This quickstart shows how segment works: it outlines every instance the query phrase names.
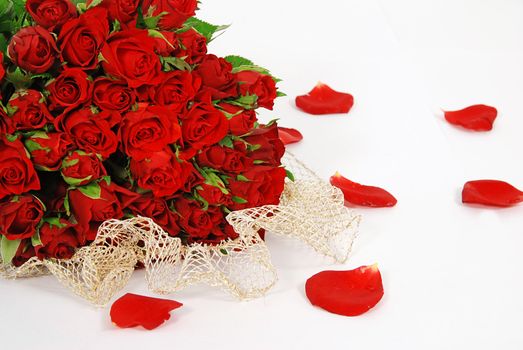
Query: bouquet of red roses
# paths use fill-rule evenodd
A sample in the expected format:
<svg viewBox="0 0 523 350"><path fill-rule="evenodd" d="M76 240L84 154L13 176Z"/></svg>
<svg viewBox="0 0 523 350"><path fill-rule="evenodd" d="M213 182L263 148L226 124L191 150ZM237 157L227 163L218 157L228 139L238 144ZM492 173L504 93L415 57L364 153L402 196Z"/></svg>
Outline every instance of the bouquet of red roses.
<svg viewBox="0 0 523 350"><path fill-rule="evenodd" d="M87 245L95 239L99 225L106 220L140 215L150 217L171 236L181 238L184 243L213 243L236 238L236 233L224 218L230 211L264 205L278 203L287 173L280 161L284 151L275 123L259 125L255 110L259 107L272 109L274 99L280 94L276 87L277 80L266 70L239 56L218 57L207 53L207 45L223 26L215 26L194 17L198 0L22 0L10 1L0 0L0 79L1 83L0 132L0 246L2 263L19 266L32 257L63 259L71 258L79 247Z"/></svg>

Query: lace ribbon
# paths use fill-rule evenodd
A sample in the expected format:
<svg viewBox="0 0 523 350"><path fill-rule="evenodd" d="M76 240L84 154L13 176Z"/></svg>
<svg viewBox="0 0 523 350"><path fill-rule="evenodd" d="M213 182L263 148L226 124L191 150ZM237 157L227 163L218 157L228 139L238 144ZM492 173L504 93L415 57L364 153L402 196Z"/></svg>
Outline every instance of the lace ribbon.
<svg viewBox="0 0 523 350"><path fill-rule="evenodd" d="M90 245L79 249L71 260L50 259L43 261L33 258L18 268L0 263L0 275L6 278L32 277L50 273L69 289L95 305L104 306L126 285L138 261L145 266L147 283L150 290L159 294L169 294L194 284L201 283L223 288L239 299L248 299L263 296L277 281L276 271L271 262L269 250L258 234L261 228L271 233L284 235L296 238L306 243L319 253L333 258L340 263L346 261L353 245L361 217L345 207L342 192L322 180L292 155L288 153L284 159L285 166L295 174L296 182L287 181L280 205L271 205L231 212L226 218L239 235L239 239L226 241L216 246L197 244L183 246L180 239L171 237L149 218L137 217L126 220L108 220L100 226L96 240Z"/></svg>

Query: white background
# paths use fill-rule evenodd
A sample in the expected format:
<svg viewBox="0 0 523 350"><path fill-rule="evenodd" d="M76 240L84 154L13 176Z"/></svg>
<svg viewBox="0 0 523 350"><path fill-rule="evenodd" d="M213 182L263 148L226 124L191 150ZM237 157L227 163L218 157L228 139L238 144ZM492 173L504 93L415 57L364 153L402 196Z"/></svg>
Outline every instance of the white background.
<svg viewBox="0 0 523 350"><path fill-rule="evenodd" d="M233 23L232 27L211 45L211 52L222 55L240 53L284 79L280 88L290 96L279 101L273 113L263 113L263 119L281 118L281 125L300 129L304 136L302 143L289 148L326 179L337 170L353 180L386 188L400 200L392 209L357 209L364 217L360 237L347 265L335 265L295 242L272 236L267 239L281 280L266 297L251 302L238 302L222 292L198 286L171 296L186 305L173 313L173 319L151 333L140 329L122 330L112 327L107 310L95 309L63 289L52 277L18 281L0 281L0 336L2 349L212 349L523 349L523 206L506 209L491 209L461 205L460 190L465 181L484 178L503 179L523 189L523 2L518 0L320 0L203 0L200 17L215 23ZM349 269L378 262L384 279L385 296L375 309L360 317L349 318L333 315L311 306L303 293L305 279L324 269ZM309 116L295 109L292 97L308 92L319 80L355 96L355 106L349 115ZM458 109L474 103L493 104L500 112L492 133L472 133L450 126L438 114L439 109ZM125 291L147 294L143 273L138 271Z"/></svg>

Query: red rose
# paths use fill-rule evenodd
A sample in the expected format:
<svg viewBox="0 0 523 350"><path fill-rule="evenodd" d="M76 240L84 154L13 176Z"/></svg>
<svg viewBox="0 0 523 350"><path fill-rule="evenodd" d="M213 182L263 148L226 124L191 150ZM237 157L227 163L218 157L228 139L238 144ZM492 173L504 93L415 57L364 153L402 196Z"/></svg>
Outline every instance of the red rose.
<svg viewBox="0 0 523 350"><path fill-rule="evenodd" d="M178 47L177 34L171 31L159 31L163 37L155 37L155 52L160 56L164 57L173 56L173 53L179 49Z"/></svg>
<svg viewBox="0 0 523 350"><path fill-rule="evenodd" d="M207 184L201 184L198 189L198 193L204 200L208 202L209 205L231 205L232 203L231 196L227 194L224 194L222 190L218 187Z"/></svg>
<svg viewBox="0 0 523 350"><path fill-rule="evenodd" d="M182 138L187 147L187 152L194 155L195 152L205 147L219 142L226 136L228 129L228 122L223 113L216 109L209 103L197 103L183 116L182 131Z"/></svg>
<svg viewBox="0 0 523 350"><path fill-rule="evenodd" d="M232 65L224 59L213 55L207 55L200 64L194 71L194 74L201 77L202 81L203 89L211 94L213 100L224 99L229 97L238 96L238 88L236 75L232 73Z"/></svg>
<svg viewBox="0 0 523 350"><path fill-rule="evenodd" d="M199 64L207 54L207 43L206 38L199 33L192 28L180 34L178 38L180 43L179 48L176 53L176 57L183 57L187 63L192 64Z"/></svg>
<svg viewBox="0 0 523 350"><path fill-rule="evenodd" d="M64 182L59 172L46 172L40 174L46 178L41 181L47 185L39 192L39 197L44 203L48 213L66 213L66 209L64 203L69 188L68 184Z"/></svg>
<svg viewBox="0 0 523 350"><path fill-rule="evenodd" d="M246 157L245 153L228 147L224 147L217 145L215 145L202 151L198 156L198 161L200 165L209 167L229 173L240 173L253 166L253 162L252 159Z"/></svg>
<svg viewBox="0 0 523 350"><path fill-rule="evenodd" d="M133 90L129 88L125 82L116 80L112 80L106 77L99 77L94 81L93 94L93 103L102 109L102 110L124 112L130 109L132 105L136 102L136 96Z"/></svg>
<svg viewBox="0 0 523 350"><path fill-rule="evenodd" d="M78 222L77 232L79 232L78 239L82 245L89 241L93 241L96 237L98 226L103 222L110 219L118 219L122 218L124 214L123 210L129 206L132 202L138 198L137 194L117 185L113 182L109 185L103 180L98 183L93 183L86 187L77 188L69 191L68 197L72 213Z"/></svg>
<svg viewBox="0 0 523 350"><path fill-rule="evenodd" d="M0 203L0 234L5 236L8 240L14 240L30 238L37 232L37 227L44 214L44 209L41 202L35 197L31 195L24 195L10 198Z"/></svg>
<svg viewBox="0 0 523 350"><path fill-rule="evenodd" d="M60 59L69 67L78 67L84 69L95 69L98 63L98 57L102 44L104 44L109 32L108 16L107 10L101 7L94 7L81 15L76 19L71 20L65 23L62 28L58 37L58 43L61 49Z"/></svg>
<svg viewBox="0 0 523 350"><path fill-rule="evenodd" d="M12 265L16 267L20 267L30 259L36 255L35 250L31 243L31 239L26 239L21 242L15 255L15 256L11 262Z"/></svg>
<svg viewBox="0 0 523 350"><path fill-rule="evenodd" d="M244 110L240 107L225 103L220 103L220 107L222 111L227 117L229 121L230 132L234 135L238 136L242 136L246 134L254 128L254 126L258 119L257 118L255 110Z"/></svg>
<svg viewBox="0 0 523 350"><path fill-rule="evenodd" d="M40 182L32 163L28 157L27 152L22 143L18 140L10 141L4 138L0 138L0 199L9 195L18 195L33 190L40 190Z"/></svg>
<svg viewBox="0 0 523 350"><path fill-rule="evenodd" d="M137 182L139 187L147 190L151 190L155 197L162 197L171 196L177 191L182 188L185 182L191 173L193 168L190 163L177 159L173 153L169 151L161 151L153 153L142 161L131 159L130 166L131 175Z"/></svg>
<svg viewBox="0 0 523 350"><path fill-rule="evenodd" d="M0 52L0 82L2 81L5 75L4 60L4 56L2 52Z"/></svg>
<svg viewBox="0 0 523 350"><path fill-rule="evenodd" d="M45 29L39 26L25 27L13 36L8 47L8 56L16 65L23 69L32 73L39 74L44 73L51 68L55 61L58 50L53 36Z"/></svg>
<svg viewBox="0 0 523 350"><path fill-rule="evenodd" d="M9 114L16 129L26 131L43 128L48 122L52 122L54 118L49 112L45 103L45 98L40 91L30 89L28 90L19 90L14 93L8 103L7 108Z"/></svg>
<svg viewBox="0 0 523 350"><path fill-rule="evenodd" d="M277 95L276 83L272 77L258 72L246 70L237 73L237 78L240 83L240 92L242 96L251 95L255 95L258 97L257 102L258 106L272 110L274 105L274 100L276 99Z"/></svg>
<svg viewBox="0 0 523 350"><path fill-rule="evenodd" d="M57 78L53 80L46 86L49 93L49 100L50 104L49 108L52 110L63 110L67 112L81 105L90 101L92 96L92 84L89 78L85 72L78 68L72 68L68 69L65 69Z"/></svg>
<svg viewBox="0 0 523 350"><path fill-rule="evenodd" d="M151 153L163 150L166 146L173 143L179 139L181 135L180 128L176 119L165 107L142 104L136 112L128 112L124 115L121 126L119 131L122 144L122 148L125 153L131 157L138 160L145 158Z"/></svg>
<svg viewBox="0 0 523 350"><path fill-rule="evenodd" d="M197 0L143 0L143 12L147 14L151 7L153 10L152 15L155 16L161 15L161 18L158 24L161 29L166 30L176 29L182 26L188 18L194 16L198 5Z"/></svg>
<svg viewBox="0 0 523 350"><path fill-rule="evenodd" d="M199 203L185 198L181 198L173 202L180 219L178 222L181 227L189 236L189 241L194 241L206 238L209 234L215 225L210 216L208 211L204 211Z"/></svg>
<svg viewBox="0 0 523 350"><path fill-rule="evenodd" d="M155 46L155 39L149 36L147 30L131 29L112 34L102 49L102 53L104 60L102 64L106 74L126 80L128 84L131 88L136 88L145 85L153 85L160 81L161 62L154 50Z"/></svg>
<svg viewBox="0 0 523 350"><path fill-rule="evenodd" d="M192 167L192 169L187 178L183 186L182 187L182 191L188 193L192 193L193 189L194 188L199 185L203 183L205 179L203 177L199 171L196 168Z"/></svg>
<svg viewBox="0 0 523 350"><path fill-rule="evenodd" d="M155 102L160 105L164 105L169 106L171 110L178 112L186 108L188 102L191 101L199 90L201 85L201 79L198 77L194 77L190 72L184 71L173 71L165 74L162 82L156 90L155 98Z"/></svg>
<svg viewBox="0 0 523 350"><path fill-rule="evenodd" d="M250 136L244 138L245 141L250 144L254 151L250 152L249 157L256 160L264 162L264 164L269 165L277 166L281 165L281 159L285 152L285 147L278 135L277 123L274 123L270 126L261 126L260 128L254 129Z"/></svg>
<svg viewBox="0 0 523 350"><path fill-rule="evenodd" d="M109 13L109 17L111 22L118 21L124 29L136 27L136 22L138 15L138 6L141 0L104 0L99 6L107 9ZM87 6L89 7L94 0L87 0Z"/></svg>
<svg viewBox="0 0 523 350"><path fill-rule="evenodd" d="M104 118L104 113L94 114L92 108L85 108L67 114L63 114L57 118L55 122L57 129L63 131L72 137L79 149L101 155L104 159L107 158L116 151L118 144L118 138L111 129L111 124Z"/></svg>
<svg viewBox="0 0 523 350"><path fill-rule="evenodd" d="M108 175L100 159L96 154L90 153L86 153L82 151L76 151L64 158L62 163L61 172L62 176L66 183L72 186L83 186L102 177Z"/></svg>
<svg viewBox="0 0 523 350"><path fill-rule="evenodd" d="M68 259L72 258L76 250L81 245L77 238L77 234L74 227L71 223L64 219L52 218L54 219L47 219L40 228L39 233L42 244L34 248L39 259L53 258L58 259Z"/></svg>
<svg viewBox="0 0 523 350"><path fill-rule="evenodd" d="M64 133L59 133L55 132L49 133L39 131L34 133L24 141L26 148L31 153L31 159L36 169L47 171L55 171L59 169L63 158L67 153L76 148L70 136Z"/></svg>
<svg viewBox="0 0 523 350"><path fill-rule="evenodd" d="M0 135L12 134L16 131L15 127L14 127L12 119L8 117L3 108L0 108Z"/></svg>
<svg viewBox="0 0 523 350"><path fill-rule="evenodd" d="M152 218L157 225L161 226L170 236L178 236L180 229L177 223L177 215L172 211L170 209L164 198L157 198L150 194L146 194L140 196L137 200L133 202L130 208L136 216L137 215Z"/></svg>
<svg viewBox="0 0 523 350"><path fill-rule="evenodd" d="M233 210L238 210L252 207L256 207L266 205L274 205L279 204L279 200L284 188L286 173L285 169L281 167L274 168L266 166L257 166L250 169L242 175L250 181L241 181L234 179L229 180L229 185L232 195L244 199L246 203L235 203L229 208Z"/></svg>
<svg viewBox="0 0 523 350"><path fill-rule="evenodd" d="M26 8L28 12L37 24L49 30L53 30L55 27L59 27L71 19L77 16L76 8L71 0L27 0L26 4Z"/></svg>

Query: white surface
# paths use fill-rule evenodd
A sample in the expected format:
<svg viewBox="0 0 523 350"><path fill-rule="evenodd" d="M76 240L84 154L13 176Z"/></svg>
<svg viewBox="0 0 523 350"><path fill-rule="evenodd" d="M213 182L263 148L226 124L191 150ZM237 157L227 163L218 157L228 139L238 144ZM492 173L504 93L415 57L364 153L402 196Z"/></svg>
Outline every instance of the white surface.
<svg viewBox="0 0 523 350"><path fill-rule="evenodd" d="M521 270L523 263L523 206L499 210L463 206L458 199L464 181L482 178L498 178L523 188L523 103L523 2L516 0L429 0L329 0L319 1L277 0L204 0L200 17L216 23L233 23L232 27L211 45L211 51L218 54L241 54L268 68L284 80L281 87L290 97L279 100L273 113L263 113L265 119L280 117L282 125L300 129L306 139L289 148L326 179L337 170L354 180L384 187L396 195L400 203L393 209L358 209L364 216L360 238L350 261L344 266L334 265L296 243L271 236L268 241L281 282L263 299L241 303L218 291L195 287L171 296L187 305L173 314L174 320L153 332L116 329L111 325L107 310L94 309L64 289L51 277L20 281L0 281L0 337L3 349L212 349L505 349L523 349L523 286ZM302 289L308 276L325 269L349 269L378 261L383 277L386 295L376 308L359 318L344 318L310 306ZM355 95L355 106L349 115L311 116L295 110L292 97L309 91L318 80ZM450 126L434 113L440 108L460 108L477 102L496 105L500 115L491 133L470 133ZM141 271L134 276L126 291L148 294Z"/></svg>

